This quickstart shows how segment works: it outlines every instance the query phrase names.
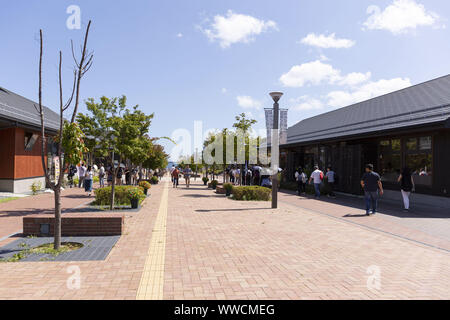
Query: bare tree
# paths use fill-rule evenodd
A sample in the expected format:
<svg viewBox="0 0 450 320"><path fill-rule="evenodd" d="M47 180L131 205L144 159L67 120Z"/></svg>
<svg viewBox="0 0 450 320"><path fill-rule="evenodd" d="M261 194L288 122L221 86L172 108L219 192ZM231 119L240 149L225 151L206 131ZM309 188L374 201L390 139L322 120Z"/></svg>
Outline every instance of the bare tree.
<svg viewBox="0 0 450 320"><path fill-rule="evenodd" d="M59 52L59 94L60 98L59 115L59 130L57 143L57 151L56 155L59 166L59 173L57 181L51 181L49 169L46 165L45 156L46 152L45 117L44 108L42 102L42 72L43 50L43 33L40 29L40 47L39 70L39 107L34 106L40 115L41 129L41 154L42 164L45 176L46 184L54 191L55 208L54 241L54 249L59 251L61 244L61 191L64 179L64 173L67 168L65 158L61 160L64 149L62 147L64 124L64 112L70 107L75 97L75 103L73 112L71 118L71 123L74 123L78 108L79 101L80 87L81 80L92 65L93 59L93 53L88 53L87 48L87 43L91 21L89 21L86 31L80 60L78 61L75 55L72 41L72 54L75 65L72 92L70 97L65 104L63 98L62 71L62 51ZM57 173L55 170L55 179Z"/></svg>

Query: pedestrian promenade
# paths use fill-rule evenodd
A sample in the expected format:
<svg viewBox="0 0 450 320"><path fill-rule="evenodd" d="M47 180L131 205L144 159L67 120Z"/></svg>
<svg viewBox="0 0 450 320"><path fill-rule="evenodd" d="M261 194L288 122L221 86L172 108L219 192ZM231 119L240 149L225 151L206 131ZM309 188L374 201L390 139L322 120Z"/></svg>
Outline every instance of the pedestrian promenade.
<svg viewBox="0 0 450 320"><path fill-rule="evenodd" d="M151 195L139 213L126 213L125 232L106 260L93 262L34 262L0 263L0 299L275 299L450 299L450 256L447 239L443 234L448 225L448 217L403 217L382 213L373 217L357 216L364 211L355 205L345 205L345 199L320 201L280 192L278 210L270 209L270 202L236 202L207 189L198 178L187 190L182 182L178 189L173 189L168 179L151 188ZM80 268L80 288L68 288L71 267ZM62 205L67 207L72 199L65 198ZM421 221L427 226L420 229ZM0 212L6 204L0 204Z"/></svg>

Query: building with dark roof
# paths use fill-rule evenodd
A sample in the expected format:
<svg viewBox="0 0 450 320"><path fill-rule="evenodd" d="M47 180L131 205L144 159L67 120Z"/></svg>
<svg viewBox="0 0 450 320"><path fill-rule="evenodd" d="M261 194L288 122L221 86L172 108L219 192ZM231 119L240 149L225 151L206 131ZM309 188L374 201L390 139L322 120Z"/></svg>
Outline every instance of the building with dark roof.
<svg viewBox="0 0 450 320"><path fill-rule="evenodd" d="M24 193L29 192L31 184L39 181L44 188L45 182L41 158L40 117L35 107L39 104L1 87L0 88L0 192ZM50 137L55 135L59 129L59 115L48 108L46 106L44 110L46 132ZM50 153L50 157L46 161L51 160L53 146L49 138L49 146L47 149Z"/></svg>
<svg viewBox="0 0 450 320"><path fill-rule="evenodd" d="M402 168L407 167L413 170L417 193L450 198L450 75L439 78L307 119L301 121L288 129L287 143L281 146L281 166L286 168L286 179L293 180L296 168L301 167L308 172L317 164L323 171L330 165L338 176L336 188L342 192L361 194L360 179L366 163L373 163L376 171L381 174L386 190L400 190L397 179Z"/></svg>

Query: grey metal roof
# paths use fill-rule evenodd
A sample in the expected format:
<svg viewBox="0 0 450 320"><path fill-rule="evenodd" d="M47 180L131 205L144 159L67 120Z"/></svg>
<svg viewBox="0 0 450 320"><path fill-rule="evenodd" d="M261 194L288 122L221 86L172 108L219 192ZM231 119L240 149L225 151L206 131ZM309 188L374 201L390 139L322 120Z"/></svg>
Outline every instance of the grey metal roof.
<svg viewBox="0 0 450 320"><path fill-rule="evenodd" d="M0 119L5 119L22 124L40 128L40 117L34 106L38 106L38 103L32 101L10 91L1 87L0 88ZM45 125L48 130L59 130L59 115L55 112L44 106Z"/></svg>
<svg viewBox="0 0 450 320"><path fill-rule="evenodd" d="M450 74L436 79L432 80L381 96L303 120L288 129L288 137L287 144L303 143L356 135L362 135L397 128L403 128L412 126L437 123L445 121L450 118Z"/></svg>

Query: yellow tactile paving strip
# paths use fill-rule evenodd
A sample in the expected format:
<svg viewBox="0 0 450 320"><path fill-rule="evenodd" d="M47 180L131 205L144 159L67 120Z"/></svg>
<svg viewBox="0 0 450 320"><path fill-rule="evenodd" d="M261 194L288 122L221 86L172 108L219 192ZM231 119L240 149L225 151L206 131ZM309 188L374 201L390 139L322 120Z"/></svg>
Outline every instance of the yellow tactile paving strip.
<svg viewBox="0 0 450 320"><path fill-rule="evenodd" d="M166 224L168 208L168 182L166 182L164 188L158 213L155 223L148 253L136 298L138 300L163 300L163 295L165 261L166 235Z"/></svg>

